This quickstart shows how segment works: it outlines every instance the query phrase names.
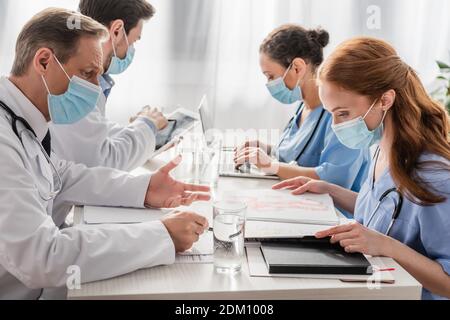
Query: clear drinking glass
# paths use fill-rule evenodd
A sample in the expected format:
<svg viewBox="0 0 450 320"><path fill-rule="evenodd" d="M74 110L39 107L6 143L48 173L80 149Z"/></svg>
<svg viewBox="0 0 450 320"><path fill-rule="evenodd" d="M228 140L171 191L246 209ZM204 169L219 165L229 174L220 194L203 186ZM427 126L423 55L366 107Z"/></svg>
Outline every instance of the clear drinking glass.
<svg viewBox="0 0 450 320"><path fill-rule="evenodd" d="M216 188L218 184L219 176L219 168L220 154L219 150L213 148L205 147L197 152L196 157L196 162L197 164L194 176L199 184L208 185L212 188Z"/></svg>
<svg viewBox="0 0 450 320"><path fill-rule="evenodd" d="M184 182L189 183L205 185L209 186L213 189L217 188L219 180L219 172L220 150L216 147L205 147L193 149L180 149L179 154L183 154L183 162L172 172L175 178Z"/></svg>
<svg viewBox="0 0 450 320"><path fill-rule="evenodd" d="M213 204L214 230L214 262L215 270L219 273L229 273L233 274L241 271L243 257L244 257L244 239L247 205L244 203L236 201L218 201Z"/></svg>

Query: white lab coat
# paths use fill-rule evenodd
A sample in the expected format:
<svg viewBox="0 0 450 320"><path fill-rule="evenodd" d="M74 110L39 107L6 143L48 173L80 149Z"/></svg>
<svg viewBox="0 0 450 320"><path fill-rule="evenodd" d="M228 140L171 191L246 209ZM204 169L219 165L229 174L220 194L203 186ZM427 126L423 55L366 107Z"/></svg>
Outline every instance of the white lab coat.
<svg viewBox="0 0 450 320"><path fill-rule="evenodd" d="M113 168L126 171L131 171L143 165L151 157L155 150L156 141L155 133L143 119L138 119L132 123L126 126L122 126L107 119L105 110L106 106L106 97L102 93L95 110L82 120L72 125L60 125L50 124L52 139L53 149L60 158L78 163L82 163L89 167L96 167L101 166Z"/></svg>
<svg viewBox="0 0 450 320"><path fill-rule="evenodd" d="M24 133L22 143L13 132L9 115L0 108L0 166L1 170L0 189L0 299L35 299L40 296L43 288L53 288L64 287L69 276L67 273L70 266L78 266L81 271L81 283L100 280L121 275L143 268L173 263L175 258L175 249L167 230L161 222L155 222L132 225L79 226L63 229L59 229L66 217L53 215L53 207L70 204L80 204L143 207L145 196L151 176L149 175L134 177L117 170L105 168L88 169L84 166L56 159L53 153L52 158L62 178L63 187L61 192L54 201L44 201L41 197L49 194L53 184L52 171L36 141L31 138L22 124L18 123L19 131ZM48 125L41 113L7 78L0 78L0 100L7 104L17 115L26 119L41 142L48 129Z"/></svg>

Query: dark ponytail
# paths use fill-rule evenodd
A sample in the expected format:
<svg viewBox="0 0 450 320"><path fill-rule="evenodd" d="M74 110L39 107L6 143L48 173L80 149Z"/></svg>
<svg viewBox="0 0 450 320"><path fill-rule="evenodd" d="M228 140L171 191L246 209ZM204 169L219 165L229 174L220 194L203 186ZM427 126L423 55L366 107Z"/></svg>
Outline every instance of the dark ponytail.
<svg viewBox="0 0 450 320"><path fill-rule="evenodd" d="M287 68L295 58L301 58L314 67L315 70L324 60L323 49L328 45L330 38L328 32L320 28L308 30L298 25L288 24L275 29L263 42L260 48L260 52L265 54L275 61Z"/></svg>

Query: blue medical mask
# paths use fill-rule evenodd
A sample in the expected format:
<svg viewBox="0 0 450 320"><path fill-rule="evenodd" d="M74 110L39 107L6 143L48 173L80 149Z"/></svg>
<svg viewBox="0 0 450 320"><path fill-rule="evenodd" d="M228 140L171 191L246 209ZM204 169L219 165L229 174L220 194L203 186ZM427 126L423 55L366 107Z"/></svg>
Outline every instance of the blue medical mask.
<svg viewBox="0 0 450 320"><path fill-rule="evenodd" d="M384 120L387 114L387 111L385 112L380 124L375 130L371 131L368 128L364 120L375 105L377 101L375 101L364 116L365 117L359 117L349 121L336 125L332 125L332 129L341 143L351 149L362 149L369 148L373 145L379 143L382 137L384 129Z"/></svg>
<svg viewBox="0 0 450 320"><path fill-rule="evenodd" d="M134 58L135 54L135 48L132 46L130 46L126 32L124 28L123 29L123 30L126 42L128 46L128 49L126 57L124 59L120 59L117 55L116 49L114 44L112 40L112 44L114 56L112 58L110 65L106 73L111 75L115 75L123 73L131 64Z"/></svg>
<svg viewBox="0 0 450 320"><path fill-rule="evenodd" d="M284 81L293 64L291 64L284 74L284 76L269 82L266 85L273 98L274 98L280 102L287 105L292 104L298 101L303 101L302 93L299 87L300 79L297 83L294 89L290 90L286 85Z"/></svg>
<svg viewBox="0 0 450 320"><path fill-rule="evenodd" d="M50 116L53 123L59 125L64 125L76 123L85 117L94 110L101 93L101 88L91 83L76 76L69 77L59 60L54 56L55 59L69 80L69 85L67 91L61 95L52 95L44 77L42 76L43 81L48 93L48 104Z"/></svg>

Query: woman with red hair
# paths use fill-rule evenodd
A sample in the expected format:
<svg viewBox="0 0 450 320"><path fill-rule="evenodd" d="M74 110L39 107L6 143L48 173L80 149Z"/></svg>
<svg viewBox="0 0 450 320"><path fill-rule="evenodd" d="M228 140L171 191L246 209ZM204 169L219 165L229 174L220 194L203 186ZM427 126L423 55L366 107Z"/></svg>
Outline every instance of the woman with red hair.
<svg viewBox="0 0 450 320"><path fill-rule="evenodd" d="M321 100L326 108L333 116L333 130L344 145L355 149L366 148L375 144L379 145L369 172L369 176L359 193L322 181L301 177L289 180L274 186L275 189L286 188L292 189L295 195L306 192L329 193L337 206L354 213L355 223L335 227L318 233L315 237L322 238L331 236L331 242L340 244L348 252L359 252L370 255L391 257L420 282L423 287L422 299L441 299L450 298L450 148L449 137L450 127L449 116L443 106L432 100L426 92L415 71L400 58L393 47L384 41L370 38L359 38L343 42L319 69L319 88Z"/></svg>

